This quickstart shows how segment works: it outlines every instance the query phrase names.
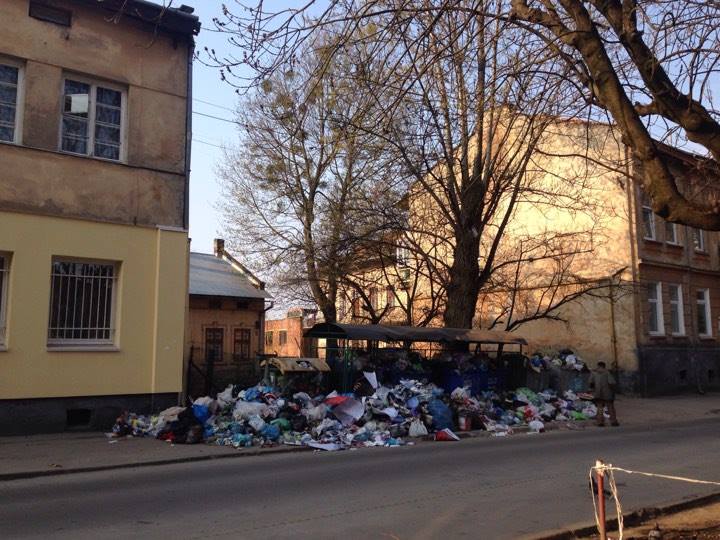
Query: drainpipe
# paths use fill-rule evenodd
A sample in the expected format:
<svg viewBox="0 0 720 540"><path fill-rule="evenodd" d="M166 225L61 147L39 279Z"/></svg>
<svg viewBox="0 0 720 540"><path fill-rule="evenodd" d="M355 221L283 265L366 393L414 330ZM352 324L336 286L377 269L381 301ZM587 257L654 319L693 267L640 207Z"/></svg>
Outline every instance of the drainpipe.
<svg viewBox="0 0 720 540"><path fill-rule="evenodd" d="M639 344L641 339L640 330L640 315L642 307L637 289L639 286L638 275L639 271L638 242L636 219L635 188L635 180L633 176L634 172L631 167L631 159L629 149L626 144L624 148L625 166L625 173L627 181L626 187L631 255L631 265L633 289L635 348L638 364L638 372L641 377L642 389L641 393L645 398L647 395L647 382L645 373L643 371L642 360L639 353Z"/></svg>
<svg viewBox="0 0 720 540"><path fill-rule="evenodd" d="M619 367L618 360L617 337L616 327L614 287L613 278L610 278L609 285L610 320L611 324L611 334L613 366L615 373L616 382L619 384Z"/></svg>
<svg viewBox="0 0 720 540"><path fill-rule="evenodd" d="M185 185L183 201L183 226L185 230L189 230L189 189L190 179L191 157L192 127L192 107L193 93L192 89L193 81L193 62L195 47L194 39L190 38L188 45L187 68L186 111L185 156Z"/></svg>

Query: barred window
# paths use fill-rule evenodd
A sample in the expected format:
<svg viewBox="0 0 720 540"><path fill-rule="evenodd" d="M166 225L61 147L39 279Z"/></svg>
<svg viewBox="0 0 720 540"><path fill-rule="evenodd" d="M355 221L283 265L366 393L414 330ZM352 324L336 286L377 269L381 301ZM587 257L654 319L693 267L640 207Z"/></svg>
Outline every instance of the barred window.
<svg viewBox="0 0 720 540"><path fill-rule="evenodd" d="M279 345L285 345L287 342L287 331L285 330L280 330L279 333Z"/></svg>
<svg viewBox="0 0 720 540"><path fill-rule="evenodd" d="M66 260L54 260L52 264L51 285L50 316L48 339L48 345L97 344L112 344L115 336L114 318L117 272L117 267L114 263L100 262L81 262Z"/></svg>
<svg viewBox="0 0 720 540"><path fill-rule="evenodd" d="M273 331L266 331L265 334L265 345L270 346L274 345L273 344Z"/></svg>
<svg viewBox="0 0 720 540"><path fill-rule="evenodd" d="M0 253L0 345L5 344L6 322L6 310L9 270L9 256Z"/></svg>

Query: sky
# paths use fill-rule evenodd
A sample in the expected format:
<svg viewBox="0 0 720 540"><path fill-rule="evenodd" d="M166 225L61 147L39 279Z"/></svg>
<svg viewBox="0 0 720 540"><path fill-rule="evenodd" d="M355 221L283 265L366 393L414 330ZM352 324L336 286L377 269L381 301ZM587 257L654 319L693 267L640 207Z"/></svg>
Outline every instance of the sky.
<svg viewBox="0 0 720 540"><path fill-rule="evenodd" d="M202 115L209 115L232 121L238 97L232 87L221 80L217 69L207 67L196 61L194 65L193 82L193 136L191 160L190 199L190 233L192 251L211 253L213 238L223 237L221 213L217 207L220 197L221 189L215 172L216 164L223 158L223 152L220 147L224 145L234 145L238 139L238 133L235 124ZM195 14L200 18L203 28L213 29L212 18L219 14L221 2L217 0L182 0L182 3L195 7ZM216 32L201 31L197 39L197 50L202 52L205 46L219 51L228 49L227 37Z"/></svg>

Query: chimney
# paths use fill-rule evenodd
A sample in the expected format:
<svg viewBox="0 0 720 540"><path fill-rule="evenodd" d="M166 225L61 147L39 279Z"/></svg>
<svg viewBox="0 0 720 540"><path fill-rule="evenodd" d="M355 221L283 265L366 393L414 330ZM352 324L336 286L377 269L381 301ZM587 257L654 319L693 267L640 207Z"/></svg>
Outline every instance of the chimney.
<svg viewBox="0 0 720 540"><path fill-rule="evenodd" d="M224 239L215 238L213 242L214 248L214 255L217 257L221 258L223 257L225 252L224 245Z"/></svg>

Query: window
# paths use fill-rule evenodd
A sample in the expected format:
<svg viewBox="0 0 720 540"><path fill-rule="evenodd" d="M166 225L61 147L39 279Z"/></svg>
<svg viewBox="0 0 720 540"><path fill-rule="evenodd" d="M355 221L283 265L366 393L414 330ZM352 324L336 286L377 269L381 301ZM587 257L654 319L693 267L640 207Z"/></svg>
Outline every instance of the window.
<svg viewBox="0 0 720 540"><path fill-rule="evenodd" d="M696 292L697 316L697 320L698 334L701 336L711 336L712 332L711 325L711 315L709 291L708 289L698 289Z"/></svg>
<svg viewBox="0 0 720 540"><path fill-rule="evenodd" d="M372 287L369 291L369 301L371 306L374 311L377 311L379 308L379 298L378 289L374 287Z"/></svg>
<svg viewBox="0 0 720 540"><path fill-rule="evenodd" d="M224 351L224 328L205 328L205 360L207 364L218 363L223 361Z"/></svg>
<svg viewBox="0 0 720 540"><path fill-rule="evenodd" d="M682 286L671 284L668 285L671 322L671 331L673 335L681 336L685 334L684 310L682 290Z"/></svg>
<svg viewBox="0 0 720 540"><path fill-rule="evenodd" d="M642 211L643 233L645 239L654 240L656 239L655 217L651 207L650 199L643 192L642 199Z"/></svg>
<svg viewBox="0 0 720 540"><path fill-rule="evenodd" d="M114 263L91 262L80 262L68 260L54 260L52 264L51 283L50 317L48 345L61 345L112 344L115 336L114 319L117 272L117 267Z"/></svg>
<svg viewBox="0 0 720 540"><path fill-rule="evenodd" d="M386 303L389 308L395 307L396 300L394 288L392 287L387 287L386 290Z"/></svg>
<svg viewBox="0 0 720 540"><path fill-rule="evenodd" d="M279 345L281 346L286 344L287 342L287 331L285 330L280 330L279 333Z"/></svg>
<svg viewBox="0 0 720 540"><path fill-rule="evenodd" d="M265 332L265 345L268 346L272 346L273 344L273 333L272 331L269 331Z"/></svg>
<svg viewBox="0 0 720 540"><path fill-rule="evenodd" d="M9 268L9 256L0 253L0 345L5 344L6 320L7 299Z"/></svg>
<svg viewBox="0 0 720 540"><path fill-rule="evenodd" d="M121 90L67 78L64 82L64 97L63 101L61 149L66 152L97 157L112 160L120 160L122 156L122 137L125 96Z"/></svg>
<svg viewBox="0 0 720 540"><path fill-rule="evenodd" d="M5 142L16 143L20 143L19 113L21 81L21 71L19 66L10 64L0 59L0 141Z"/></svg>
<svg viewBox="0 0 720 540"><path fill-rule="evenodd" d="M705 236L703 230L694 228L692 231L692 235L693 243L695 251L705 252Z"/></svg>
<svg viewBox="0 0 720 540"><path fill-rule="evenodd" d="M352 312L353 317L360 317L361 311L360 302L360 298L356 296L354 297L353 297L351 302Z"/></svg>
<svg viewBox="0 0 720 540"><path fill-rule="evenodd" d="M648 283L648 291L649 317L649 333L655 335L664 335L664 325L662 303L662 292L661 283Z"/></svg>
<svg viewBox="0 0 720 540"><path fill-rule="evenodd" d="M250 359L251 333L250 329L235 328L234 333L234 347L233 351L236 359Z"/></svg>
<svg viewBox="0 0 720 540"><path fill-rule="evenodd" d="M409 248L406 245L400 244L396 248L396 257L397 265L401 267L407 266L409 264L410 252Z"/></svg>
<svg viewBox="0 0 720 540"><path fill-rule="evenodd" d="M670 244L678 245L677 224L669 222L665 222L665 241Z"/></svg>

